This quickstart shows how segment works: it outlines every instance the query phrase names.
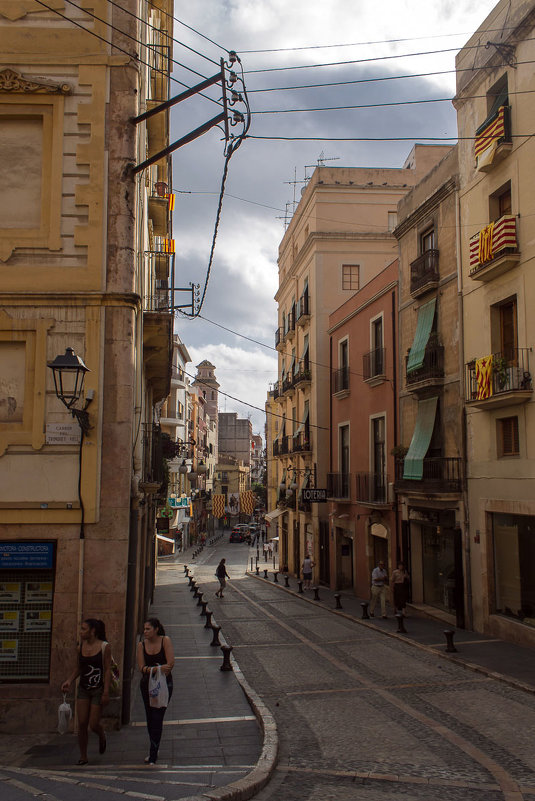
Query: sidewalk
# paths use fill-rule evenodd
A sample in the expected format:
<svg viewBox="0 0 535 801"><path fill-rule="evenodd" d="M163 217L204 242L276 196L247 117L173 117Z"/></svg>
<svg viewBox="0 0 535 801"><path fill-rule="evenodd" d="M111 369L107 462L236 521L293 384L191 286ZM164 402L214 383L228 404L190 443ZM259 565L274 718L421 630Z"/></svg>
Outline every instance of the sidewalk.
<svg viewBox="0 0 535 801"><path fill-rule="evenodd" d="M290 592L307 603L318 604L325 608L330 608L334 613L357 621L361 624L379 631L388 636L401 639L427 651L431 651L460 665L535 694L535 650L467 630L459 629L427 616L410 605L407 609L408 616L404 618L405 633L398 633L398 622L390 605L387 609L388 619L384 620L379 617L363 621L361 604L369 599L358 598L348 591L339 591L342 608L336 609L335 591L323 586L318 587L319 601L314 601L314 590L308 590L300 595L298 591L298 580L292 576L288 577L289 588L285 587L284 575L278 574L278 586L282 592ZM258 563L260 576L256 576L256 570L251 570L251 557L256 557L256 550L251 549L249 556L249 574L264 582L264 569L268 570L268 582L274 584L273 567L271 562L265 563L261 554ZM447 653L444 630L453 630L456 653Z"/></svg>
<svg viewBox="0 0 535 801"><path fill-rule="evenodd" d="M150 793L155 780L172 785L172 798L189 798L245 799L258 792L268 779L276 761L277 743L275 724L260 699L248 685L233 659L233 671L224 672L219 669L224 661L220 647L211 646L213 631L204 627L207 618L200 616L201 609L189 588L182 563L191 563L192 551L159 563L154 601L149 614L160 619L172 640L175 653L174 692L166 713L157 767L148 767L143 761L149 749L145 715L136 675L133 682L131 723L118 731L107 731L107 752L99 757L96 737L90 732L89 745L89 764L82 769L75 766L79 757L76 735L24 738L6 745L1 762L29 771L66 771L68 776L84 773L103 778L112 786L125 781L136 781L135 789ZM202 587L207 601L216 589L216 578ZM219 636L224 645L224 629Z"/></svg>

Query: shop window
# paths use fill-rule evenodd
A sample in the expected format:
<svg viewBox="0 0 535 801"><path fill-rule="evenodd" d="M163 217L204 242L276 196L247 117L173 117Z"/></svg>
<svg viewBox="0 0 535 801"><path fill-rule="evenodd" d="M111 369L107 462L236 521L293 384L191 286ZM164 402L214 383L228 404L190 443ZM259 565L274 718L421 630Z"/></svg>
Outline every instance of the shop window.
<svg viewBox="0 0 535 801"><path fill-rule="evenodd" d="M356 291L359 289L359 265L351 264L344 264L342 267L342 289Z"/></svg>
<svg viewBox="0 0 535 801"><path fill-rule="evenodd" d="M492 514L492 525L494 545L495 575L495 593L496 613L517 619L528 625L535 626L535 517L522 515Z"/></svg>
<svg viewBox="0 0 535 801"><path fill-rule="evenodd" d="M499 457L515 456L519 456L519 439L518 416L497 419L497 451Z"/></svg>

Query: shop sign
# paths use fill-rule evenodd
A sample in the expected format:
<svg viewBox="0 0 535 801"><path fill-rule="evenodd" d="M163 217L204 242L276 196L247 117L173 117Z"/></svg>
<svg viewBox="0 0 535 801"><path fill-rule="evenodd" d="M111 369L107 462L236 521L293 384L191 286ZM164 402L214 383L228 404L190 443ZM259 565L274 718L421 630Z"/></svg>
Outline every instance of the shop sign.
<svg viewBox="0 0 535 801"><path fill-rule="evenodd" d="M81 430L79 424L68 424L48 423L46 426L46 444L79 444L80 442Z"/></svg>
<svg viewBox="0 0 535 801"><path fill-rule="evenodd" d="M52 569L54 565L54 543L50 542L29 542L25 541L15 542L12 541L8 542L4 541L0 543L0 569L5 569L9 570L18 569Z"/></svg>
<svg viewBox="0 0 535 801"><path fill-rule="evenodd" d="M18 640L0 639L0 661L9 661L14 662L18 661Z"/></svg>
<svg viewBox="0 0 535 801"><path fill-rule="evenodd" d="M0 631L19 631L19 611L9 610L0 611Z"/></svg>
<svg viewBox="0 0 535 801"><path fill-rule="evenodd" d="M38 611L30 610L26 610L24 614L24 631L28 632L41 631L51 631L51 610L45 610Z"/></svg>
<svg viewBox="0 0 535 801"><path fill-rule="evenodd" d="M315 503L322 503L327 502L327 489L316 489L306 488L302 490L302 498L304 502Z"/></svg>

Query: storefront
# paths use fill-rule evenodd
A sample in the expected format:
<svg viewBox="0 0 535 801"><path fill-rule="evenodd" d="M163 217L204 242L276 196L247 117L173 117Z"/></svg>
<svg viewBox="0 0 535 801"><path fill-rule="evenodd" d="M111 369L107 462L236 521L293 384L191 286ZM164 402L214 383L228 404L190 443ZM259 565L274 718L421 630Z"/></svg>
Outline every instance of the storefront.
<svg viewBox="0 0 535 801"><path fill-rule="evenodd" d="M523 623L535 627L535 517L522 515L495 513L491 515L492 525L494 565L495 613L519 620Z"/></svg>

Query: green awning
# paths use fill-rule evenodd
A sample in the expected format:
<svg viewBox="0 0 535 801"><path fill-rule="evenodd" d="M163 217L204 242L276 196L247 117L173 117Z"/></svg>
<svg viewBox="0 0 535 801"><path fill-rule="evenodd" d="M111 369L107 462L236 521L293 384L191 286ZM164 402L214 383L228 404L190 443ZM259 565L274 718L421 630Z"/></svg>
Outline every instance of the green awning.
<svg viewBox="0 0 535 801"><path fill-rule="evenodd" d="M410 351L407 363L406 372L409 373L421 368L424 362L425 352L433 324L436 304L436 298L419 307L417 326L413 342Z"/></svg>
<svg viewBox="0 0 535 801"><path fill-rule="evenodd" d="M423 461L430 444L434 427L438 398L436 395L435 397L419 401L417 419L412 439L404 461L404 466L403 479L421 480L423 476Z"/></svg>

